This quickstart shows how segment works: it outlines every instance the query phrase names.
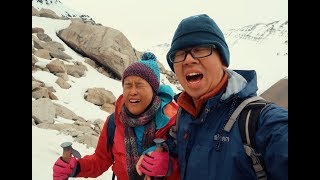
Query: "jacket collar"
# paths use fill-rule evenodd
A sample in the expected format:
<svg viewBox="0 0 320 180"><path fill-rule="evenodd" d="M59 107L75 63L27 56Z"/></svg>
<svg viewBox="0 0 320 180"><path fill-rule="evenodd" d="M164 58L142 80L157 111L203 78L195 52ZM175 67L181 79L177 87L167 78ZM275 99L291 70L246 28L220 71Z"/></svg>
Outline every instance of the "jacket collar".
<svg viewBox="0 0 320 180"><path fill-rule="evenodd" d="M177 103L185 110L193 116L196 117L201 110L202 106L210 99L218 95L222 95L220 99L222 101L229 99L232 95L236 95L240 97L240 98L244 98L250 96L256 95L257 88L257 84L256 73L254 70L234 70L226 69L225 78L227 78L219 83L220 86L216 88L212 91L207 94L203 95L199 100L196 109L192 99L185 91L181 93L177 99Z"/></svg>

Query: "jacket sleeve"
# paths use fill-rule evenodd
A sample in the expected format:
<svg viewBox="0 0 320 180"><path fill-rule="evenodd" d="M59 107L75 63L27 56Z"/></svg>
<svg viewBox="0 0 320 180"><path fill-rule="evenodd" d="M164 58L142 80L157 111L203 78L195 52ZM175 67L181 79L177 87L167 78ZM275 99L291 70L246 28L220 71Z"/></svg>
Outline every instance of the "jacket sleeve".
<svg viewBox="0 0 320 180"><path fill-rule="evenodd" d="M285 109L274 104L271 104L262 111L260 116L259 127L256 133L256 147L258 152L262 152L265 167L268 179L277 179L279 180L288 179L288 111Z"/></svg>
<svg viewBox="0 0 320 180"><path fill-rule="evenodd" d="M108 122L110 115L105 122L103 126L103 128L100 134L96 149L95 150L94 154L85 156L78 161L80 166L80 171L77 175L76 177L92 177L94 178L99 176L109 169L108 168L113 164L112 157L112 149L110 148L109 147L107 151L107 128Z"/></svg>
<svg viewBox="0 0 320 180"><path fill-rule="evenodd" d="M168 177L167 175L167 180L175 180L180 179L180 169L179 169L177 156L175 156L176 146L174 143L174 139L175 140L169 133L172 126L176 125L176 115L178 107L178 106L173 100L168 107L171 107L166 109L166 115L171 118L170 119L167 125L160 130L156 132L156 136L161 136L165 137L167 146L168 146L172 168L172 172Z"/></svg>
<svg viewBox="0 0 320 180"><path fill-rule="evenodd" d="M171 130L168 130L166 143L168 147L170 154L170 159L172 166L172 174L166 178L169 180L173 180L180 179L180 171L178 163L178 159L176 151L177 151L175 142L175 138L171 136L169 132ZM176 114L169 120L170 128L172 128L172 126L176 125Z"/></svg>

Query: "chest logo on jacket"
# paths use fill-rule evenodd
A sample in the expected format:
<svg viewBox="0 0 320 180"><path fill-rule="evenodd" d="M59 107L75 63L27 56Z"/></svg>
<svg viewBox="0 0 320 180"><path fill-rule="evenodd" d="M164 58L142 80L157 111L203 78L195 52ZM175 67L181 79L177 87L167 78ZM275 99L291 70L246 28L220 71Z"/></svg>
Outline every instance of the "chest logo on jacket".
<svg viewBox="0 0 320 180"><path fill-rule="evenodd" d="M216 134L215 136L214 134L214 140L217 141L229 142L230 140L231 139L227 136L221 136L220 134Z"/></svg>

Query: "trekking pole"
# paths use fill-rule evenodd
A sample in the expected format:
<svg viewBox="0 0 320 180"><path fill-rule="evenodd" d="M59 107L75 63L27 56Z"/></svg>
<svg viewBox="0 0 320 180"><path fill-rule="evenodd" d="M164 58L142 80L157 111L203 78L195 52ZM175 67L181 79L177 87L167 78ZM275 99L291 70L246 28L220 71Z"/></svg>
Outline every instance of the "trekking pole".
<svg viewBox="0 0 320 180"><path fill-rule="evenodd" d="M72 145L71 147L72 143L70 142L65 142L60 145L63 149L63 153L61 159L68 163L69 163L71 157L71 153Z"/></svg>
<svg viewBox="0 0 320 180"><path fill-rule="evenodd" d="M166 140L159 138L157 138L153 140L156 144L156 148L155 151L158 152L162 152L164 149L163 144L165 141ZM164 177L151 177L151 180L164 180Z"/></svg>
<svg viewBox="0 0 320 180"><path fill-rule="evenodd" d="M156 142L156 147L155 151L158 152L162 152L163 151L163 147L164 139L159 138L155 138L157 139L154 139L155 144Z"/></svg>
<svg viewBox="0 0 320 180"><path fill-rule="evenodd" d="M81 154L76 150L72 148L72 143L70 142L65 142L60 145L63 149L63 153L61 157L62 159L63 160L68 163L69 163L71 156L72 155L77 158L81 158ZM73 175L74 174L69 175L72 177Z"/></svg>
<svg viewBox="0 0 320 180"><path fill-rule="evenodd" d="M71 153L74 157L79 158L81 158L81 154L76 150L72 147L72 143L70 142L65 142L60 145L63 149L63 153L62 157L64 161L65 160L66 162L70 162L69 161L71 157Z"/></svg>

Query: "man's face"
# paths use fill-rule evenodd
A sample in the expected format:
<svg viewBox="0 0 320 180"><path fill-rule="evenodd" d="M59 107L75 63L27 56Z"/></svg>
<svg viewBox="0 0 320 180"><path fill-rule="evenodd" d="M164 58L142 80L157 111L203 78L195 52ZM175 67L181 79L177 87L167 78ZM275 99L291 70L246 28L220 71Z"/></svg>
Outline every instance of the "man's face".
<svg viewBox="0 0 320 180"><path fill-rule="evenodd" d="M200 98L200 97L214 89L221 80L223 76L224 72L224 67L221 59L216 49L214 49L211 55L202 58L198 58L194 59L191 54L187 54L186 58L183 62L173 63L173 67L177 78L180 83L186 92L195 100ZM187 48L186 51L191 48Z"/></svg>
<svg viewBox="0 0 320 180"><path fill-rule="evenodd" d="M151 102L152 100L153 94L153 90L151 86L147 81L140 77L136 76L129 76L124 79L123 88L123 92L124 102L126 107L129 111L131 113L135 115L138 115L145 111L145 110Z"/></svg>

